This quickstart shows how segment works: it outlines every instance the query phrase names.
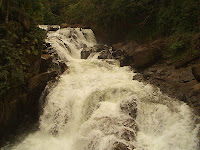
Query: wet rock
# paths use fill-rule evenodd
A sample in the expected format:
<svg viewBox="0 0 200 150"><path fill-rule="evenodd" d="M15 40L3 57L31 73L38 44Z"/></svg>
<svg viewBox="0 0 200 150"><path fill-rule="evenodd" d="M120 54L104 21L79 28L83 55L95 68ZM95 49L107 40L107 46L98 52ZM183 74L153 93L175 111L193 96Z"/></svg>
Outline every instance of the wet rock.
<svg viewBox="0 0 200 150"><path fill-rule="evenodd" d="M117 142L115 143L114 144L114 148L113 146L112 150L130 150L127 145L121 142Z"/></svg>
<svg viewBox="0 0 200 150"><path fill-rule="evenodd" d="M161 54L159 49L154 47L139 47L135 52L133 57L134 59L134 67L138 69L143 69L148 67L154 64L161 58Z"/></svg>
<svg viewBox="0 0 200 150"><path fill-rule="evenodd" d="M55 78L57 74L56 73L56 72L47 73L46 71L46 73L42 73L35 76L30 80L28 87L29 95L33 101L35 100L39 100L40 97L42 92L43 92L44 89L47 84L47 82Z"/></svg>
<svg viewBox="0 0 200 150"><path fill-rule="evenodd" d="M52 56L47 54L42 54L41 59L40 72L41 73L47 72L51 65L52 61Z"/></svg>
<svg viewBox="0 0 200 150"><path fill-rule="evenodd" d="M196 65L198 66L193 66L192 69L192 73L197 81L200 82L200 65Z"/></svg>
<svg viewBox="0 0 200 150"><path fill-rule="evenodd" d="M84 48L81 52L81 59L87 59L90 55L90 54L94 53L93 52L92 48Z"/></svg>
<svg viewBox="0 0 200 150"><path fill-rule="evenodd" d="M98 59L112 59L112 54L111 50L107 50L109 49L101 51L99 57L98 55Z"/></svg>
<svg viewBox="0 0 200 150"><path fill-rule="evenodd" d="M62 62L59 63L60 68L60 72L63 73L68 69L68 65L67 67L66 63Z"/></svg>
<svg viewBox="0 0 200 150"><path fill-rule="evenodd" d="M105 45L96 45L90 48L87 48L87 47L82 50L81 53L81 59L87 59L91 54L96 55L94 54L99 53L98 59L110 59L114 58L112 56L112 47Z"/></svg>
<svg viewBox="0 0 200 150"><path fill-rule="evenodd" d="M139 46L135 41L133 41L126 43L122 43L114 44L113 47L113 54L114 58L119 60L122 67L123 66L131 66L137 69L143 69L148 67L154 64L161 58L161 54L159 46L150 45L143 45Z"/></svg>
<svg viewBox="0 0 200 150"><path fill-rule="evenodd" d="M135 119L137 115L137 106L136 101L134 98L133 100L122 102L120 105L120 107L122 111L123 112L127 114L133 118Z"/></svg>
<svg viewBox="0 0 200 150"><path fill-rule="evenodd" d="M134 53L136 49L138 46L138 44L134 41L126 43L121 43L113 44L113 57L118 60L120 61L120 66L133 66L134 60Z"/></svg>
<svg viewBox="0 0 200 150"><path fill-rule="evenodd" d="M60 26L58 25L49 25L48 27L48 31L56 31L60 29Z"/></svg>
<svg viewBox="0 0 200 150"><path fill-rule="evenodd" d="M124 126L132 129L136 132L138 131L138 129L137 125L135 121L135 118L132 118L128 119L124 122L123 123Z"/></svg>
<svg viewBox="0 0 200 150"><path fill-rule="evenodd" d="M121 136L122 138L123 139L127 141L131 141L135 140L136 134L132 131L125 129L124 130L124 131Z"/></svg>
<svg viewBox="0 0 200 150"><path fill-rule="evenodd" d="M198 74L199 70L194 68L198 68L200 60L197 60L190 63L185 67L182 67L178 69L175 68L175 64L169 64L165 61L159 61L159 63L153 65L146 69L141 71L133 77L133 80L137 80L146 84L150 83L150 84L154 85L159 88L162 92L173 98L176 98L188 104L194 111L195 115L200 115L200 100L199 102L200 96L200 92L199 87L200 89L199 83L195 78L193 74L197 74L196 76L198 76Z"/></svg>
<svg viewBox="0 0 200 150"><path fill-rule="evenodd" d="M108 49L112 48L106 45L100 44L99 45L95 45L91 48L96 52L102 52L100 51Z"/></svg>
<svg viewBox="0 0 200 150"><path fill-rule="evenodd" d="M41 62L41 59L37 59L30 68L29 71L33 76L39 73L40 66Z"/></svg>
<svg viewBox="0 0 200 150"><path fill-rule="evenodd" d="M46 43L46 41L43 45L43 48L44 50L52 46L51 45L50 43Z"/></svg>

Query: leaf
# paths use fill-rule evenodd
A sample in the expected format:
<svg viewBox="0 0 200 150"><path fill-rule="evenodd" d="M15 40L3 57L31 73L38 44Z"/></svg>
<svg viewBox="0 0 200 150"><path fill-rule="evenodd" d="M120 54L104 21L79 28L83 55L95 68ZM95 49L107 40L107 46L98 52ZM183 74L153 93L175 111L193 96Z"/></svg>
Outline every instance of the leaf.
<svg viewBox="0 0 200 150"><path fill-rule="evenodd" d="M27 54L31 54L31 51L30 50L26 50Z"/></svg>
<svg viewBox="0 0 200 150"><path fill-rule="evenodd" d="M39 54L37 50L33 51L34 56L35 55L38 55Z"/></svg>
<svg viewBox="0 0 200 150"><path fill-rule="evenodd" d="M33 47L32 45L31 48L34 52L35 48L34 45Z"/></svg>

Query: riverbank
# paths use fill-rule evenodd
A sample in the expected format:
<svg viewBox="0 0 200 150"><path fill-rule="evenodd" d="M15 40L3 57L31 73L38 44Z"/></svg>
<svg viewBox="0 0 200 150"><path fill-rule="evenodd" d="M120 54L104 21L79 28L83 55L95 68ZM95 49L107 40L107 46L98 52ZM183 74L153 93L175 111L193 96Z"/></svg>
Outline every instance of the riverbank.
<svg viewBox="0 0 200 150"><path fill-rule="evenodd" d="M152 84L155 88L159 88L161 92L167 95L172 98L175 98L186 103L192 109L194 114L199 118L196 121L198 125L200 122L200 63L200 58L198 54L192 56L187 55L180 60L175 61L173 56L167 58L163 56L163 50L167 47L161 42L157 41L150 44L144 45L139 45L135 42L131 42L114 44L113 46L115 59L119 59L121 66L132 66L134 72L137 73L133 78L133 80L136 80L145 84ZM199 46L197 43L193 48L195 47L198 52L199 50ZM199 133L199 142L200 140L200 131Z"/></svg>
<svg viewBox="0 0 200 150"><path fill-rule="evenodd" d="M113 44L114 58L119 60L122 66L131 66L136 73L137 71L137 76L134 76L133 80L137 80L145 83L149 83L159 88L164 93L174 98L176 98L187 103L190 107L194 109L195 114L200 115L200 52L199 54L200 46L199 40L200 38L200 34L196 34L190 41L190 46L187 51L183 51L176 54L170 54L170 50L175 46L176 41L172 41L170 46L169 40L165 39L157 40L147 44L138 44L134 41L121 43Z"/></svg>

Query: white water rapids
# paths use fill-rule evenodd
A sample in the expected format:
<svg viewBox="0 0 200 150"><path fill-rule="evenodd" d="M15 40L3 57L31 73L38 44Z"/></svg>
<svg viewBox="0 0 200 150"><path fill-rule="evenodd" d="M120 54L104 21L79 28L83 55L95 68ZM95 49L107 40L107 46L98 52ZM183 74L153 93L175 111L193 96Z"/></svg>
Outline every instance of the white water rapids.
<svg viewBox="0 0 200 150"><path fill-rule="evenodd" d="M39 131L30 134L20 143L10 148L4 148L2 149L21 150L126 150L130 149L141 150L199 150L197 134L200 126L194 123L196 118L189 107L184 103L162 94L159 90L154 88L150 85L145 85L140 82L132 80L134 73L127 67L120 67L118 62L113 60L101 60L92 58L84 60L79 58L81 50L84 46L91 47L97 43L93 33L90 29L67 28L52 32L48 32L47 40L59 56L61 60L65 61L69 68L61 77L59 81L47 96L43 113L40 118L40 127Z"/></svg>

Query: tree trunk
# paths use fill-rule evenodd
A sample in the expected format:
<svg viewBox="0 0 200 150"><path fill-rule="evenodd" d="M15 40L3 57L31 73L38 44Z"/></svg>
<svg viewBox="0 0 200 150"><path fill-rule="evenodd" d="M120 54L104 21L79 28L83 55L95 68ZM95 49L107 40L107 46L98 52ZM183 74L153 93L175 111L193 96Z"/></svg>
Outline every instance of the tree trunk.
<svg viewBox="0 0 200 150"><path fill-rule="evenodd" d="M0 8L2 5L2 1L4 0L0 0Z"/></svg>
<svg viewBox="0 0 200 150"><path fill-rule="evenodd" d="M6 35L5 36L6 40L10 39L9 38L9 23L8 25L9 17L9 12L10 4L10 0L7 0L6 3L6 11L5 24Z"/></svg>

